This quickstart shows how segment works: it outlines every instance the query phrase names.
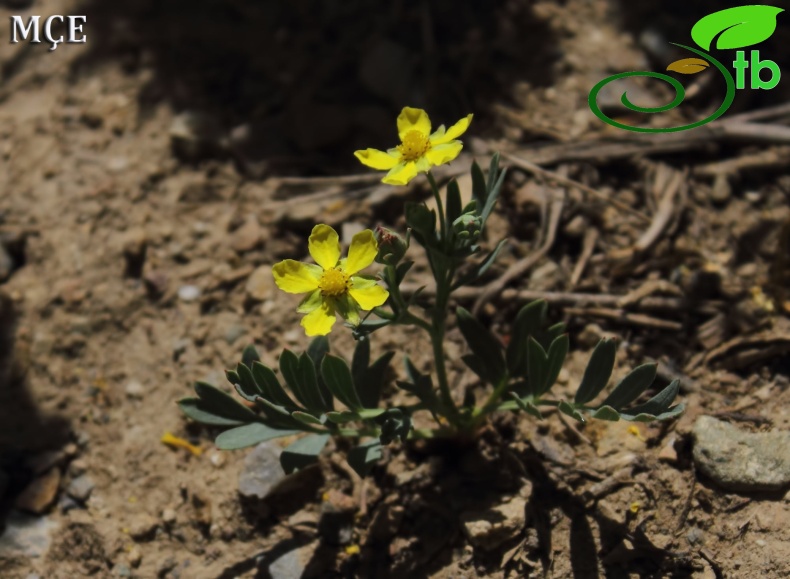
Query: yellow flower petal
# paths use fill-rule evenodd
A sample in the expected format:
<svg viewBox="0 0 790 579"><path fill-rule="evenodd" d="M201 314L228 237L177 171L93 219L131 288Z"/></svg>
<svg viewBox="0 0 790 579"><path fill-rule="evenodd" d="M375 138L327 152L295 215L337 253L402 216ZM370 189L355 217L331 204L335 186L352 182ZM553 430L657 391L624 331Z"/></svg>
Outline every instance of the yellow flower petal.
<svg viewBox="0 0 790 579"><path fill-rule="evenodd" d="M305 329L307 337L317 336L329 334L336 320L334 308L332 304L327 300L323 300L321 305L312 312L308 314L301 320L301 324Z"/></svg>
<svg viewBox="0 0 790 579"><path fill-rule="evenodd" d="M322 269L316 265L303 263L289 259L274 265L272 269L275 282L280 289L288 293L301 294L299 293L311 292L317 289L320 277L322 273Z"/></svg>
<svg viewBox="0 0 790 579"><path fill-rule="evenodd" d="M418 173L415 162L408 162L406 163L400 163L390 170L382 180L382 183L394 185L407 185Z"/></svg>
<svg viewBox="0 0 790 579"><path fill-rule="evenodd" d="M456 158L460 153L463 147L462 141L453 141L453 142L432 147L425 155L432 165L439 165L448 163Z"/></svg>
<svg viewBox="0 0 790 579"><path fill-rule="evenodd" d="M364 310L371 310L376 307L383 305L386 301L389 295L388 291L376 284L368 287L360 287L355 283L356 279L352 277L352 288L348 291L351 296L360 306Z"/></svg>
<svg viewBox="0 0 790 579"><path fill-rule="evenodd" d="M431 135L431 144L434 146L445 144L455 139L464 133L468 128L473 118L472 113L463 118L449 128L447 131L440 135L438 130L434 135Z"/></svg>
<svg viewBox="0 0 790 579"><path fill-rule="evenodd" d="M337 264L340 257L341 251L338 234L333 228L325 224L319 224L314 227L309 238L309 252L313 259L325 270L334 268Z"/></svg>
<svg viewBox="0 0 790 579"><path fill-rule="evenodd" d="M365 230L354 235L349 250L347 259L344 265L344 272L349 275L352 275L372 264L378 252L377 242L371 230Z"/></svg>
<svg viewBox="0 0 790 579"><path fill-rule="evenodd" d="M388 170L392 168L398 163L400 156L399 152L395 149L396 154L385 152L370 148L357 151L354 154L359 161L365 165L374 169L381 170Z"/></svg>
<svg viewBox="0 0 790 579"><path fill-rule="evenodd" d="M431 125L430 120L427 114L424 110L410 107L404 107L397 119L397 125L400 138L403 140L405 134L412 130L415 130L427 136L431 131Z"/></svg>

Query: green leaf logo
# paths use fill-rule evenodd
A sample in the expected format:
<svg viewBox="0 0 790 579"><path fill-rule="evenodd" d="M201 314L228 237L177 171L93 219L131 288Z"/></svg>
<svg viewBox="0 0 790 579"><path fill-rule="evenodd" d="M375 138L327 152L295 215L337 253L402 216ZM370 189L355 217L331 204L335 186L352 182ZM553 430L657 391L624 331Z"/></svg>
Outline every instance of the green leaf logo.
<svg viewBox="0 0 790 579"><path fill-rule="evenodd" d="M773 6L759 5L750 5L731 8L719 11L704 17L697 22L692 29L691 36L695 43L705 50L710 50L712 42L717 36L716 49L738 49L760 43L769 38L776 29L776 16L784 10Z"/></svg>

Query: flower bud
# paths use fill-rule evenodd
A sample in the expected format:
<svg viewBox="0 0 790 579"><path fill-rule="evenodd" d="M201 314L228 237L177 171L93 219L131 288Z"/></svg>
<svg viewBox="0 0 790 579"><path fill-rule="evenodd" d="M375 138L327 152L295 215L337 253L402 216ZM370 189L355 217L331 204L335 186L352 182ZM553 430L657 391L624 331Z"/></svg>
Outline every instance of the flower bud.
<svg viewBox="0 0 790 579"><path fill-rule="evenodd" d="M455 220L452 225L452 229L457 237L465 241L475 242L479 237L482 223L481 222L481 217L473 213L464 213Z"/></svg>
<svg viewBox="0 0 790 579"><path fill-rule="evenodd" d="M398 234L386 228L377 225L374 235L378 243L378 253L375 259L376 262L386 265L395 265L404 257L408 248L408 243Z"/></svg>

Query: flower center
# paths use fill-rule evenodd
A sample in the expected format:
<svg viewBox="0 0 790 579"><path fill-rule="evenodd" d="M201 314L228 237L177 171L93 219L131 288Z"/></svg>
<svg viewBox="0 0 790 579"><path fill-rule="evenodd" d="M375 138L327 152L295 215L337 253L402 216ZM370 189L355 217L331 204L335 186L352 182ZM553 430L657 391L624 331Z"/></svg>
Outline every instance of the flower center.
<svg viewBox="0 0 790 579"><path fill-rule="evenodd" d="M402 138L402 144L398 146L403 159L407 161L415 161L424 155L430 148L430 141L428 136L416 130L411 130Z"/></svg>
<svg viewBox="0 0 790 579"><path fill-rule="evenodd" d="M334 268L324 271L319 282L319 288L323 296L338 296L344 294L350 287L350 277L338 268Z"/></svg>

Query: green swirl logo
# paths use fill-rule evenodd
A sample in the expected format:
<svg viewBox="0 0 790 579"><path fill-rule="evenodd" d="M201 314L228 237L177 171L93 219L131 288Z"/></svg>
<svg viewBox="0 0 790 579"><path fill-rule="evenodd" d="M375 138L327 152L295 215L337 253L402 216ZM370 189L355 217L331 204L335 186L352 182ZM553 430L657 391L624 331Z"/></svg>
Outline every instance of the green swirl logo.
<svg viewBox="0 0 790 579"><path fill-rule="evenodd" d="M666 70L682 74L694 74L704 71L712 64L723 75L726 85L726 93L722 104L710 115L702 120L678 126L661 128L632 126L618 121L606 115L599 107L597 101L598 94L607 84L624 78L637 76L653 78L669 83L675 91L675 98L666 105L655 107L641 107L631 102L626 93L621 95L621 102L628 110L639 113L655 114L670 110L681 104L685 97L685 88L676 78L663 73L644 71L625 72L613 75L598 82L590 91L588 101L591 110L599 119L612 126L626 130L644 133L661 133L676 132L696 128L717 119L727 111L735 97L736 89L745 88L745 72L751 64L751 88L768 89L777 86L781 74L777 65L772 61L760 59L758 50L751 50L751 61L745 59L745 51L739 50L733 65L736 69L737 81L725 65L703 50L709 50L715 39L717 49L736 49L760 43L770 37L776 29L776 16L784 10L773 6L750 5L731 8L719 11L704 17L695 24L691 32L692 39L702 50L676 43L671 43L695 54L698 58L681 59L670 64ZM771 79L765 82L760 76L760 71L767 68L771 73Z"/></svg>

